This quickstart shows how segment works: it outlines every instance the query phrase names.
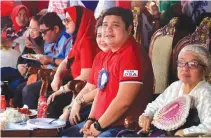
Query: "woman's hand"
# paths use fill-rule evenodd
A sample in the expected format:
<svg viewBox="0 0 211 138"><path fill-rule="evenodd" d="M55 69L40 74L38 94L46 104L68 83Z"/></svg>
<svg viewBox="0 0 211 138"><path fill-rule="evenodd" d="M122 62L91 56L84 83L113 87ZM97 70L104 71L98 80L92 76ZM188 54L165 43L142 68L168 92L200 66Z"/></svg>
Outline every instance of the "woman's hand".
<svg viewBox="0 0 211 138"><path fill-rule="evenodd" d="M25 44L27 48L34 48L34 47L31 41L27 38L25 40Z"/></svg>
<svg viewBox="0 0 211 138"><path fill-rule="evenodd" d="M71 125L75 125L79 122L81 121L80 114L81 105L77 103L75 102L77 101L73 101L73 106L72 104L71 112L69 118L69 122L70 120Z"/></svg>
<svg viewBox="0 0 211 138"><path fill-rule="evenodd" d="M142 129L142 132L148 132L149 131L152 120L153 119L149 116L147 116L141 115L139 118L139 125Z"/></svg>
<svg viewBox="0 0 211 138"><path fill-rule="evenodd" d="M54 91L58 91L59 89L62 85L62 80L58 77L54 76L54 78L51 84L52 90Z"/></svg>
<svg viewBox="0 0 211 138"><path fill-rule="evenodd" d="M53 62L53 58L50 56L46 56L44 55L39 58L40 63L44 65L51 64Z"/></svg>
<svg viewBox="0 0 211 138"><path fill-rule="evenodd" d="M184 133L182 129L178 130L175 134L175 136L178 136L183 137L184 135Z"/></svg>
<svg viewBox="0 0 211 138"><path fill-rule="evenodd" d="M59 90L55 92L49 96L47 100L47 104L49 104L54 101L55 97L61 95L63 93Z"/></svg>
<svg viewBox="0 0 211 138"><path fill-rule="evenodd" d="M65 109L63 112L63 113L59 118L65 121L67 121L69 119L70 113L69 109Z"/></svg>
<svg viewBox="0 0 211 138"><path fill-rule="evenodd" d="M18 64L17 69L18 67L18 70L22 76L26 76L25 75L27 71L27 67L28 68L27 64Z"/></svg>

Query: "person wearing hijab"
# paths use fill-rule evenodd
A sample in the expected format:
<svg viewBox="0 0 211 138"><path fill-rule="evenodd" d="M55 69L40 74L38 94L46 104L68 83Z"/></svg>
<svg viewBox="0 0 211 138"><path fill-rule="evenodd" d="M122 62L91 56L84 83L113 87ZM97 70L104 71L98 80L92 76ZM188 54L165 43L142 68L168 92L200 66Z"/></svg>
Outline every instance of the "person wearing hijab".
<svg viewBox="0 0 211 138"><path fill-rule="evenodd" d="M66 14L66 18L64 22L66 29L67 32L72 34L73 41L73 45L71 50L69 53L67 58L65 58L59 66L57 70L53 80L51 84L53 91L56 91L66 89L67 91L67 85L62 86L62 81L65 76L69 72L74 80L81 80L88 81L89 76L92 66L93 61L95 57L99 50L95 38L95 31L94 33L95 28L96 20L95 20L93 11L90 10L81 6L73 6L65 9ZM53 103L52 101L49 106L49 116L52 117L58 118L62 113L63 109L64 106L68 105L71 101L72 100L66 100L66 101L61 97L65 97L65 93L64 95L57 96ZM56 104L60 104L61 105L56 105Z"/></svg>
<svg viewBox="0 0 211 138"><path fill-rule="evenodd" d="M28 27L30 14L28 8L23 5L19 5L15 7L12 12L11 17L13 25L12 27L9 27L4 30L3 29L2 36L3 38L8 39L12 41L13 41L12 46L15 47L19 47L20 54L21 53L22 53L24 49L25 45L25 39L28 35L27 30Z"/></svg>
<svg viewBox="0 0 211 138"><path fill-rule="evenodd" d="M199 133L197 134L205 133L209 133L211 129L211 101L210 103L211 95L211 85L206 81L209 79L211 72L211 56L208 50L204 47L197 45L188 45L181 50L178 57L177 67L178 71L178 76L179 80L173 83L161 94L151 103L148 104L145 111L139 118L139 125L145 133L151 129L151 125L152 119L157 111L167 104L173 101L179 97L185 95L191 96L192 100L192 104L191 109L196 109L197 111L196 115L189 113L190 116L196 116L197 120L201 120L198 123L194 122L193 117L192 118L191 122L186 122L189 124L188 127L182 127L178 128L174 135L183 137L186 133L187 134ZM185 123L184 126L188 126Z"/></svg>

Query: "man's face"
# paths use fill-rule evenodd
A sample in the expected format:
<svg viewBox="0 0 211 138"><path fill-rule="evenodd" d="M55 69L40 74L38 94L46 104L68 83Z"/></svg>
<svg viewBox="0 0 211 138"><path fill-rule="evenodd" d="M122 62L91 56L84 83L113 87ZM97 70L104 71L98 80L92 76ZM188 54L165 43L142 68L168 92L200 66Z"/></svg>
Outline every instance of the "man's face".
<svg viewBox="0 0 211 138"><path fill-rule="evenodd" d="M126 28L125 24L120 16L112 15L107 15L109 16L105 16L103 22L103 31L102 31L105 38L104 39L105 42L111 50L113 49L120 48L128 39L130 35L130 31L132 31L127 29Z"/></svg>
<svg viewBox="0 0 211 138"><path fill-rule="evenodd" d="M52 43L56 42L57 36L57 34L55 30L55 26L54 28L45 27L47 26L45 24L41 24L40 27L40 32L42 33L43 39L44 41L48 43Z"/></svg>

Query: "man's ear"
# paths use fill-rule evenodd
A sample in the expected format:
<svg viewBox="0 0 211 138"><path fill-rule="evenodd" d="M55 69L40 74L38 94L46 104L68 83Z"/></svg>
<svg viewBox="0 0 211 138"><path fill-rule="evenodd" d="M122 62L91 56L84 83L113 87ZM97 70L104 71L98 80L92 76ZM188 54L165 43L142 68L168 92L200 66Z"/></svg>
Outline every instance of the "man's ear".
<svg viewBox="0 0 211 138"><path fill-rule="evenodd" d="M60 28L56 25L55 27L54 25L54 31L55 29L56 33L59 33L60 32Z"/></svg>
<svg viewBox="0 0 211 138"><path fill-rule="evenodd" d="M129 34L132 34L132 29L133 29L132 25L129 25L128 30Z"/></svg>

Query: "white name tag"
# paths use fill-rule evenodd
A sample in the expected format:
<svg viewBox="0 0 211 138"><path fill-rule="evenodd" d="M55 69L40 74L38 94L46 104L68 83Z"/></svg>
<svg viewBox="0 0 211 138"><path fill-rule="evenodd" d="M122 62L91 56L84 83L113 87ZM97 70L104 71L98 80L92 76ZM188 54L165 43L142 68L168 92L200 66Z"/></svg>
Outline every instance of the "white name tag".
<svg viewBox="0 0 211 138"><path fill-rule="evenodd" d="M138 77L138 70L124 70L124 72L123 76L126 77Z"/></svg>

